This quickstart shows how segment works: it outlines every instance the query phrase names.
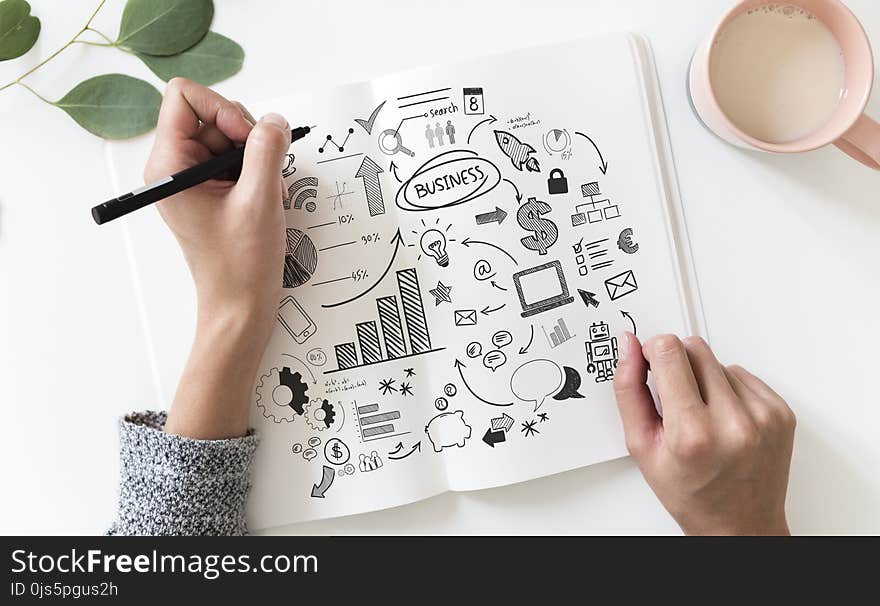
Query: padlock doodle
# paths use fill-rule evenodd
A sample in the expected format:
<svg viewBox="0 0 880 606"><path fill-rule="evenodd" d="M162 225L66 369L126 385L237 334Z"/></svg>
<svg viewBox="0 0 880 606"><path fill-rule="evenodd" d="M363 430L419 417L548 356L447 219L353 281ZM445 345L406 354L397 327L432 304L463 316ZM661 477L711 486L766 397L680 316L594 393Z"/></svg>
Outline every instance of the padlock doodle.
<svg viewBox="0 0 880 606"><path fill-rule="evenodd" d="M553 168L550 172L548 180L548 191L551 195L568 193L568 182L562 170L558 168Z"/></svg>

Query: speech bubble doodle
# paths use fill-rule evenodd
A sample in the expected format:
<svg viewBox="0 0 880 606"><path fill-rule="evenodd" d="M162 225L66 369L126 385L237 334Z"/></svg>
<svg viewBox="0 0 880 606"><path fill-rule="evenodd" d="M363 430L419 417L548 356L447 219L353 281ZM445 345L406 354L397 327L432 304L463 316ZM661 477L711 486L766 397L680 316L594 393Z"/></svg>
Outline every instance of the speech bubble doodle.
<svg viewBox="0 0 880 606"><path fill-rule="evenodd" d="M492 339L492 343L497 348L501 348L507 346L513 342L513 338L510 332L505 330L500 330L493 334Z"/></svg>
<svg viewBox="0 0 880 606"><path fill-rule="evenodd" d="M294 443L292 446L292 451L294 454L298 454L302 452L303 448L301 444L299 443Z"/></svg>
<svg viewBox="0 0 880 606"><path fill-rule="evenodd" d="M318 367L322 366L326 363L327 359L325 352L320 348L316 348L309 351L306 356L307 361L311 364Z"/></svg>
<svg viewBox="0 0 880 606"><path fill-rule="evenodd" d="M466 348L466 353L469 358L475 358L479 357L482 353L482 345L478 342L474 341L469 343Z"/></svg>
<svg viewBox="0 0 880 606"><path fill-rule="evenodd" d="M453 397L457 394L457 387L452 383L447 383L444 388L444 392L446 396Z"/></svg>
<svg viewBox="0 0 880 606"><path fill-rule="evenodd" d="M490 369L494 372L506 363L507 359L506 355L501 350L492 350L487 352L483 358L483 364L485 367Z"/></svg>
<svg viewBox="0 0 880 606"><path fill-rule="evenodd" d="M314 448L310 448L303 451L302 455L305 460L310 461L316 457L317 453L315 449Z"/></svg>
<svg viewBox="0 0 880 606"><path fill-rule="evenodd" d="M563 381L563 371L555 362L545 359L537 359L525 363L516 369L511 378L510 386L514 395L521 400L535 403L535 412L544 404L545 399L558 391Z"/></svg>
<svg viewBox="0 0 880 606"><path fill-rule="evenodd" d="M582 380L580 373L572 367L564 366L565 380L561 390L553 396L553 400L562 401L572 398L579 399L586 397L579 392Z"/></svg>
<svg viewBox="0 0 880 606"><path fill-rule="evenodd" d="M318 446L321 444L321 440L319 437L315 436L308 439L308 445L313 448Z"/></svg>
<svg viewBox="0 0 880 606"><path fill-rule="evenodd" d="M440 396L435 399L435 408L441 411L445 410L448 406L448 400L444 397Z"/></svg>

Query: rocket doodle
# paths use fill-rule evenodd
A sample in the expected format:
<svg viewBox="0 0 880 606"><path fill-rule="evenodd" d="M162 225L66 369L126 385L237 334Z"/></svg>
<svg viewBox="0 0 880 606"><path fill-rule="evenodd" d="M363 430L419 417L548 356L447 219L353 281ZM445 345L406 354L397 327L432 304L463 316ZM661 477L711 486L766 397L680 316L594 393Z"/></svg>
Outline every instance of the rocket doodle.
<svg viewBox="0 0 880 606"><path fill-rule="evenodd" d="M524 166L528 171L535 172L540 172L540 167L537 159L530 155L536 153L534 148L528 144L524 143L508 132L496 130L494 132L497 143L505 155L510 158L513 165L517 170L522 171Z"/></svg>

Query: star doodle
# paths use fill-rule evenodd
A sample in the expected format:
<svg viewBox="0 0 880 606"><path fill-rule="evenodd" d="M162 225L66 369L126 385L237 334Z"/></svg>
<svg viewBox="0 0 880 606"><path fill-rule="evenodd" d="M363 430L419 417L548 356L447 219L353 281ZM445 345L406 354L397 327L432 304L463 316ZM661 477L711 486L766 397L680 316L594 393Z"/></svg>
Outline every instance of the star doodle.
<svg viewBox="0 0 880 606"><path fill-rule="evenodd" d="M438 306L442 302L452 303L451 294L452 287L443 284L442 281L438 281L437 286L433 289L428 290L435 298L435 306Z"/></svg>
<svg viewBox="0 0 880 606"><path fill-rule="evenodd" d="M527 437L540 433L540 431L536 428L537 420L533 419L530 421L521 423L521 430L525 435Z"/></svg>
<svg viewBox="0 0 880 606"><path fill-rule="evenodd" d="M414 368L408 368L404 369L404 371L406 373L406 377L409 378L415 376L416 372L415 374Z"/></svg>
<svg viewBox="0 0 880 606"><path fill-rule="evenodd" d="M380 380L379 390L383 395L387 395L392 392L396 392L397 388L394 385L394 379L386 379Z"/></svg>
<svg viewBox="0 0 880 606"><path fill-rule="evenodd" d="M413 395L413 390L412 385L408 382L402 382L400 385L401 396L405 397L408 395Z"/></svg>
<svg viewBox="0 0 880 606"><path fill-rule="evenodd" d="M543 412L538 414L538 416L541 423L545 422L549 420L549 416L547 412Z"/></svg>

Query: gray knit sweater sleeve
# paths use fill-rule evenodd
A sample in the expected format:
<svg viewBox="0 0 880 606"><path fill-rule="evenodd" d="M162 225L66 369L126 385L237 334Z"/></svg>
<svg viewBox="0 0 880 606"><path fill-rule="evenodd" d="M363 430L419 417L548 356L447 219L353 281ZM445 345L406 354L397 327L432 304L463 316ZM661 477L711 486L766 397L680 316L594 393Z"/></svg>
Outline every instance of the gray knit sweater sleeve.
<svg viewBox="0 0 880 606"><path fill-rule="evenodd" d="M108 531L110 535L241 535L247 532L244 511L250 485L249 470L258 441L252 430L244 438L221 440L198 440L167 434L163 430L167 413L147 411L128 415L120 420L120 486L117 518Z"/></svg>

